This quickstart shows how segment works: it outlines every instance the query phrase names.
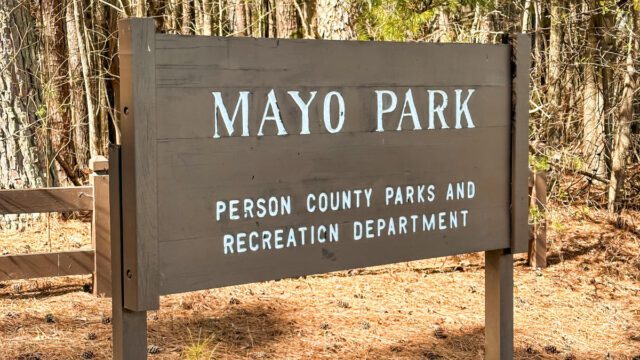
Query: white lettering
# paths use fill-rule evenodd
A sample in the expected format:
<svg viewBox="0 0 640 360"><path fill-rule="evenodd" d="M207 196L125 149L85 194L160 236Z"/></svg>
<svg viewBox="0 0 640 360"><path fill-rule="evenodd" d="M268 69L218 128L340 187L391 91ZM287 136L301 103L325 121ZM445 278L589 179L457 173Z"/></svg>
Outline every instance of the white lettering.
<svg viewBox="0 0 640 360"><path fill-rule="evenodd" d="M414 102L411 89L409 89L405 94L405 99L402 111L398 125L397 130L398 131L402 130L402 123L405 117L410 116L412 120L413 124L414 130L420 130L422 129L420 124L418 114ZM408 105L409 109L409 112L406 111Z"/></svg>
<svg viewBox="0 0 640 360"><path fill-rule="evenodd" d="M449 128L445 120L444 114L444 110L447 106L448 102L448 97L445 91L439 90L428 90L429 98L429 111L428 115L429 121L428 129L435 129L435 114L437 113L442 129L446 129ZM435 93L441 96L442 101L440 105L436 106L435 101Z"/></svg>
<svg viewBox="0 0 640 360"><path fill-rule="evenodd" d="M397 97L395 93L391 91L387 90L377 90L375 91L377 98L377 123L376 132L384 132L383 119L383 114L393 112L393 111L397 105ZM384 101L383 97L384 95L388 96L390 100L390 103L388 107L384 107Z"/></svg>
<svg viewBox="0 0 640 360"><path fill-rule="evenodd" d="M335 91L331 91L325 96L324 103L324 114L323 119L325 127L329 133L335 133L339 132L342 128L344 124L345 118L345 105L344 100L342 96L339 92ZM338 122L337 126L333 127L331 123L331 101L333 97L336 97L338 101Z"/></svg>
<svg viewBox="0 0 640 360"><path fill-rule="evenodd" d="M248 91L240 91L237 103L232 117L230 117L222 99L221 92L212 92L214 99L214 133L213 138L219 138L220 136L218 132L218 111L221 116L226 129L229 136L233 135L234 131L234 124L239 111L242 110L242 132L241 136L249 136L248 122L249 110L249 103L248 99L249 93Z"/></svg>
<svg viewBox="0 0 640 360"><path fill-rule="evenodd" d="M472 120L470 112L468 106L468 102L471 96L475 91L475 89L469 89L467 96L463 102L461 102L462 89L455 89L456 99L456 121L455 128L458 129L462 128L461 124L461 120L463 113L467 124L467 128L476 128Z"/></svg>
<svg viewBox="0 0 640 360"><path fill-rule="evenodd" d="M277 136L288 135L285 129L280 115L280 111L274 89L271 89L267 96L267 101L257 136L263 136L263 128L266 121L274 121L278 129ZM271 115L267 114L271 111Z"/></svg>
<svg viewBox="0 0 640 360"><path fill-rule="evenodd" d="M288 93L292 98L301 111L301 129L300 134L303 135L310 134L309 125L309 107L316 95L318 91L311 91L309 99L306 103L300 97L298 91L288 91Z"/></svg>

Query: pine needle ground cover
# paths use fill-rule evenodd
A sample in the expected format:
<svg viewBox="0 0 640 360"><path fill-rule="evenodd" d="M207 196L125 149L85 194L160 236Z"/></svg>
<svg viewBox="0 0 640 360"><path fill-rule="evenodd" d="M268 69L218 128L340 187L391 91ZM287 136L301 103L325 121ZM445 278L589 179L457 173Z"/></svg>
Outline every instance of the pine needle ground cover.
<svg viewBox="0 0 640 360"><path fill-rule="evenodd" d="M149 312L149 358L157 359L483 359L484 329L484 262L481 254L467 255L333 273L324 275L216 289L162 297L160 311ZM556 207L549 212L549 268L538 270L525 266L525 259L518 256L515 266L515 346L517 359L640 359L640 212L625 212L621 218L613 220L606 213L577 207ZM88 292L89 276L4 282L0 284L0 359L111 359L110 299L95 297ZM90 247L90 224L85 222L50 219L21 231L5 230L0 234L0 251L9 254Z"/></svg>

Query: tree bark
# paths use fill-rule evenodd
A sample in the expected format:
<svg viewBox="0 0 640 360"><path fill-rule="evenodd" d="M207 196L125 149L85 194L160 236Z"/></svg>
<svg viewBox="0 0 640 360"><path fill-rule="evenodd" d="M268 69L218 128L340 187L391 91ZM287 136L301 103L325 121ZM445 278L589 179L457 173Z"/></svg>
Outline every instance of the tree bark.
<svg viewBox="0 0 640 360"><path fill-rule="evenodd" d="M179 0L168 0L167 4L167 8L164 14L164 18L163 27L164 31L169 34L177 34L178 22Z"/></svg>
<svg viewBox="0 0 640 360"><path fill-rule="evenodd" d="M68 70L68 79L70 94L69 100L70 116L70 121L73 125L73 135L76 151L76 157L78 164L82 164L87 165L89 157L87 110L85 100L85 94L83 86L81 62L79 50L78 37L75 35L78 31L75 21L73 0L66 4L66 19L68 58L67 62Z"/></svg>
<svg viewBox="0 0 640 360"><path fill-rule="evenodd" d="M599 48L600 46L596 33L596 18L597 14L592 14L589 18L586 32L587 48L585 52L584 67L583 110L583 134L582 138L583 146L583 152L586 162L586 166L587 170L600 177L606 177L605 144L605 127L604 104L604 97L602 85L602 75L600 69L601 60Z"/></svg>
<svg viewBox="0 0 640 360"><path fill-rule="evenodd" d="M83 27L80 16L81 12L79 8L83 4L78 4L80 0L73 0L74 19L76 27L76 33L69 36L76 36L78 45L78 51L80 56L84 87L86 96L85 97L88 117L89 143L90 156L94 157L100 154L99 149L99 128L96 119L92 96L92 90L90 76L90 65L89 60L83 39ZM144 1L141 1L137 4L144 4Z"/></svg>
<svg viewBox="0 0 640 360"><path fill-rule="evenodd" d="M308 0L300 3L293 2L297 9L300 20L300 24L302 28L303 34L303 38L308 39L312 39L317 37L316 6L316 0Z"/></svg>
<svg viewBox="0 0 640 360"><path fill-rule="evenodd" d="M24 188L45 186L45 171L48 167L46 160L39 149L36 128L40 122L37 115L42 106L41 85L38 80L37 37L35 31L34 20L25 2L13 0L2 0L0 6L0 74L0 188Z"/></svg>
<svg viewBox="0 0 640 360"><path fill-rule="evenodd" d="M194 23L195 25L194 30L196 35L203 35L204 21L204 7L203 0L193 0L193 7Z"/></svg>
<svg viewBox="0 0 640 360"><path fill-rule="evenodd" d="M547 137L549 145L554 146L558 146L562 138L563 132L562 103L562 84L561 80L562 72L562 56L563 28L562 24L564 15L564 7L565 5L563 0L552 0L550 3L551 12L550 16L551 25L550 27L547 78L547 103L549 104L548 113L552 115L548 125Z"/></svg>
<svg viewBox="0 0 640 360"><path fill-rule="evenodd" d="M136 16L134 17L145 17L146 15L146 0L136 0L135 7L133 14Z"/></svg>
<svg viewBox="0 0 640 360"><path fill-rule="evenodd" d="M274 38L277 36L276 33L275 4L276 0L265 0L264 3L263 12L265 15L265 19L266 21L264 34L261 36Z"/></svg>
<svg viewBox="0 0 640 360"><path fill-rule="evenodd" d="M109 66L108 60L110 57L108 51L108 40L109 36L108 25L108 12L105 4L101 2L94 2L92 5L92 15L93 36L86 34L93 42L92 64L94 64L92 71L98 76L95 82L97 94L97 118L99 130L98 135L98 153L104 155L108 153L109 125L112 113L107 83L109 76L106 70ZM88 166L88 160L85 164ZM158 19L162 19L159 15Z"/></svg>
<svg viewBox="0 0 640 360"><path fill-rule="evenodd" d="M192 10L190 0L182 0L182 4L181 11L182 11L181 18L181 34L187 35L191 34Z"/></svg>
<svg viewBox="0 0 640 360"><path fill-rule="evenodd" d="M201 33L208 36L212 35L212 23L213 19L212 14L213 10L212 1L214 0L200 0L202 5L202 28Z"/></svg>
<svg viewBox="0 0 640 360"><path fill-rule="evenodd" d="M276 36L280 38L295 38L300 36L297 18L297 13L295 0L280 0L276 2Z"/></svg>
<svg viewBox="0 0 640 360"><path fill-rule="evenodd" d="M528 33L530 30L530 18L531 0L525 0L522 17L521 28L521 32L524 33Z"/></svg>
<svg viewBox="0 0 640 360"><path fill-rule="evenodd" d="M615 133L612 154L612 168L608 192L608 207L610 212L619 212L621 209L620 198L624 183L626 158L629 152L630 144L631 125L633 121L634 113L633 101L635 92L637 87L636 80L636 74L634 61L637 57L639 53L640 41L633 36L640 31L640 10L635 10L631 7L630 12L634 21L630 22L629 37L626 64L626 70L621 104L618 117L618 122Z"/></svg>
<svg viewBox="0 0 640 360"><path fill-rule="evenodd" d="M231 10L228 12L230 28L231 28L231 35L236 36L245 36L249 34L249 32L246 14L245 4L245 0L231 0L229 5Z"/></svg>
<svg viewBox="0 0 640 360"><path fill-rule="evenodd" d="M53 0L45 0L41 2L42 30L41 34L43 50L41 61L44 100L46 108L45 126L50 129L50 138L52 149L58 161L58 179L67 179L72 182L82 175L76 162L74 140L72 134L69 103L70 91L67 79L68 74L67 57L68 52L65 37L64 17L65 11L65 1ZM66 163L67 167L63 167L60 160Z"/></svg>
<svg viewBox="0 0 640 360"><path fill-rule="evenodd" d="M316 9L317 29L319 37L324 39L345 40L356 39L356 34L354 28L354 22L351 18L352 0L318 0L316 4Z"/></svg>

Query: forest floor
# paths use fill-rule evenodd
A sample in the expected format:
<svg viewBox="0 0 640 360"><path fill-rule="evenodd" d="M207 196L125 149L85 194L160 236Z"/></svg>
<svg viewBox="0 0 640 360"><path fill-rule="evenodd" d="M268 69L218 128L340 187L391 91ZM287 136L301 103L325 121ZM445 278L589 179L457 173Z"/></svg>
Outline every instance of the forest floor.
<svg viewBox="0 0 640 360"><path fill-rule="evenodd" d="M285 280L208 290L163 297L160 310L148 314L149 344L157 354L149 355L152 359L483 359L484 327L484 267L481 253ZM640 359L640 212L625 213L617 225L606 213L585 208L556 206L549 211L549 267L540 271L526 266L524 257L518 255L515 265L515 346L517 359ZM4 282L0 284L0 359L109 359L111 350L110 299L96 297L83 291L91 281L88 276ZM78 221L63 221L45 218L42 222L23 231L0 231L0 252L7 254L89 247L90 223Z"/></svg>

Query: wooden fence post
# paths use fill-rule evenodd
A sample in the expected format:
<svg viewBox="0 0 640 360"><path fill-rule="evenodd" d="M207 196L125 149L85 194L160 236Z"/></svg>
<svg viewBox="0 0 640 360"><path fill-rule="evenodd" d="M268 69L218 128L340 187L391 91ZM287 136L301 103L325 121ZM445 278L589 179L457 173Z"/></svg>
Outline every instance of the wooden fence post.
<svg viewBox="0 0 640 360"><path fill-rule="evenodd" d="M92 171L90 178L90 182L94 189L93 194L92 237L92 243L94 250L94 266L93 289L94 294L109 297L111 296L111 244L109 224L109 191L108 160L102 156L98 156L90 159L89 166Z"/></svg>
<svg viewBox="0 0 640 360"><path fill-rule="evenodd" d="M533 225L532 234L532 238L529 244L529 252L528 256L530 265L535 268L546 268L547 264L547 253L546 232L547 228L546 217L546 204L547 200L546 177L545 172L533 172L533 185L531 193L531 205L537 210Z"/></svg>
<svg viewBox="0 0 640 360"><path fill-rule="evenodd" d="M513 255L506 250L499 249L485 252L485 359L490 360L499 360L513 359L513 331L514 327L513 322Z"/></svg>
<svg viewBox="0 0 640 360"><path fill-rule="evenodd" d="M120 150L120 145L111 145L109 150L110 178L109 186L110 194L109 201L110 205L111 247L112 303L112 333L113 349L112 360L138 360L147 358L147 332L146 311L131 311L124 308L123 261L122 231L121 182L120 171L121 173Z"/></svg>
<svg viewBox="0 0 640 360"><path fill-rule="evenodd" d="M511 154L510 235L509 248L485 251L485 358L491 360L500 360L513 359L514 354L513 261L513 253L526 252L529 238L528 221L529 208L527 187L528 177L528 120L529 100L528 87L531 41L529 36L523 34L503 38L503 42L510 45L512 66L511 101L512 108L511 137Z"/></svg>

